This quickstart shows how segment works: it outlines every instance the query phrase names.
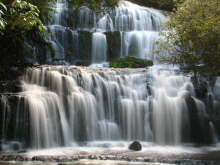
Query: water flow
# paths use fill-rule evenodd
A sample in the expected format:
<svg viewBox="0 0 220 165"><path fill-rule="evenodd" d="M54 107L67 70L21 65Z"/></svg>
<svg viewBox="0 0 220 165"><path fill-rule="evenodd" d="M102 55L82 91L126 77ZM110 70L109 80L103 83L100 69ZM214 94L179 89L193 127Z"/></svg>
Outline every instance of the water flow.
<svg viewBox="0 0 220 165"><path fill-rule="evenodd" d="M11 139L15 139L21 142L26 146L37 149L61 146L68 146L74 143L100 141L124 141L139 140L149 142L155 142L159 144L172 144L179 145L186 139L191 137L183 133L190 132L190 118L189 114L190 110L186 102L186 98L192 98L199 111L200 119L207 114L204 111L204 104L200 101L194 98L194 88L190 80L190 77L179 75L174 71L168 71L159 69L155 66L150 69L123 69L97 68L57 66L43 66L39 68L29 68L23 78L23 92L19 94L16 113L11 113L11 109L6 102L5 98L1 98L4 112L0 114L4 123L2 125L1 137L7 141ZM13 135L9 135L9 126L13 131ZM16 116L15 123L11 121ZM23 129L22 133L17 130ZM188 128L188 130L183 129Z"/></svg>
<svg viewBox="0 0 220 165"><path fill-rule="evenodd" d="M154 142L165 145L170 144L175 145L179 145L185 142L197 142L201 134L195 135L194 130L204 130L211 127L211 131L214 132L214 128L212 123L208 122L208 127L205 122L206 116L205 106L203 102L195 98L195 92L190 76L185 76L175 71L170 71L164 70L155 66L148 69L121 69L88 67L62 66L43 66L38 68L32 68L28 69L22 80L22 87L23 91L19 94L16 113L11 113L12 108L8 107L7 100L3 97L1 100L3 106L1 116L3 122L1 132L1 139L9 141L16 140L22 142L25 147L29 147L37 149L61 146L69 146L74 143L101 141L125 141L138 140L150 142ZM92 34L92 59L92 63L104 63L108 58L108 42L107 33L110 31L120 31L121 43L121 57L126 56L137 56L141 58L157 61L153 54L156 46L154 42L160 39L159 31L162 30L160 25L167 19L161 13L156 10L139 6L123 0L116 9L109 13L104 15L96 15L87 8L83 6L79 11L79 20L78 29L83 30L97 31ZM64 59L68 53L68 59L76 59L69 54L70 49L77 50L77 56L82 52L79 48L82 33L66 26L62 19L63 11L67 10L67 6L65 1L58 1L56 11L54 25L48 26L52 33L51 37L51 41L56 49L56 52L53 58ZM220 78L216 83L215 87L216 91L213 95L214 99L218 100L219 94ZM83 35L89 36L90 32L83 31ZM217 100L214 104L217 108L220 104ZM9 127L13 133L9 134ZM87 44L83 46L87 50ZM12 122L14 116L16 120Z"/></svg>
<svg viewBox="0 0 220 165"><path fill-rule="evenodd" d="M158 50L158 45L157 47L156 42L162 39L163 39L159 34L159 32L151 31L133 31L131 32L127 32L123 33L123 40L122 47L123 55L121 56L136 56L143 59L146 59L154 61L155 64L159 62L159 55L158 58L154 55L156 50ZM161 52L161 54L164 54L166 52Z"/></svg>
<svg viewBox="0 0 220 165"><path fill-rule="evenodd" d="M96 32L97 33L93 33L92 40L92 62L93 64L106 62L107 60L107 42L106 35L102 33Z"/></svg>
<svg viewBox="0 0 220 165"><path fill-rule="evenodd" d="M44 67L41 69L30 69L26 75L24 82L24 92L21 94L25 95L26 103L30 113L30 122L31 122L33 138L32 139L34 146L38 148L67 144L64 138L69 139L69 143L76 141L114 140L118 140L122 139L126 140L137 139L143 140L152 135L148 135L150 131L148 120L140 119L143 116L147 117L148 113L147 102L147 91L145 85L146 78L144 70L130 71L126 71L126 74L122 72L119 74L117 70L109 69L104 69L72 67ZM146 125L146 127L141 126Z"/></svg>
<svg viewBox="0 0 220 165"><path fill-rule="evenodd" d="M194 88L189 77L178 75L173 71L165 71L158 69L154 69L152 74L154 79L152 90L153 97L152 102L153 112L153 128L155 132L155 139L157 143L164 144L180 144L184 135L182 135L182 125L187 125L189 122L189 114L187 105L185 100L186 96L194 96ZM186 130L189 131L191 130Z"/></svg>
<svg viewBox="0 0 220 165"><path fill-rule="evenodd" d="M154 9L140 6L127 1L122 1L119 3L119 7L116 9L115 13L115 17L114 30L121 31L135 31L133 30L140 31L158 31L162 29L161 25L166 21L166 17L158 11Z"/></svg>
<svg viewBox="0 0 220 165"><path fill-rule="evenodd" d="M163 30L162 25L167 19L160 11L150 8L139 6L127 1L120 1L118 6L115 9L109 10L103 13L95 13L86 7L82 7L76 10L68 8L68 3L64 0L58 1L55 7L55 12L52 25L47 25L51 33L50 41L55 50L55 56L51 55L51 59L55 59L55 61L63 59L63 60L72 64L77 60L86 58L78 55L77 49L72 48L75 43L75 39L71 33L83 34L81 35L76 35L79 41L77 47L85 48L85 50L80 49L83 53L88 51L87 55L92 57L86 59L89 63L94 64L106 62L111 58L111 50L116 49L121 50L120 55L114 55L116 58L128 56L135 56L140 58L152 60L156 63L158 60L154 55L156 48L155 42L164 38L159 36L159 32ZM121 43L112 45L108 42L108 39L121 40ZM120 36L111 37L117 32L121 32ZM84 40L90 41L92 42L85 42ZM109 49L106 47L112 47Z"/></svg>

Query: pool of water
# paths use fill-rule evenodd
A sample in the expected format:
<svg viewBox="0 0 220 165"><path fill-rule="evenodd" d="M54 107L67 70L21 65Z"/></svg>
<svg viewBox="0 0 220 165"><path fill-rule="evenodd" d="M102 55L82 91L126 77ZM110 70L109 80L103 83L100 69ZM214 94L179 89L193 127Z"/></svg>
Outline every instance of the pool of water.
<svg viewBox="0 0 220 165"><path fill-rule="evenodd" d="M95 165L128 165L132 164L137 165L170 165L220 165L220 148L217 144L216 146L196 147L190 144L183 146L162 146L156 145L152 143L141 142L142 146L142 151L132 151L128 149L130 142L124 142L100 141L98 142L89 142L80 146L74 143L70 147L56 148L47 149L39 150L29 150L21 152L9 152L0 154L0 161L2 161L1 165L56 165Z"/></svg>

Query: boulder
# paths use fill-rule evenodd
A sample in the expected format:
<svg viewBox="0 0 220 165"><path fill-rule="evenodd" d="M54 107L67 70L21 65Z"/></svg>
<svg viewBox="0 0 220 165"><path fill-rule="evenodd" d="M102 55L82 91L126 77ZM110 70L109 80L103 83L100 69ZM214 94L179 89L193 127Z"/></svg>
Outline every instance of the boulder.
<svg viewBox="0 0 220 165"><path fill-rule="evenodd" d="M135 141L131 144L130 143L129 149L135 151L141 151L142 149L142 145L139 143L141 142Z"/></svg>

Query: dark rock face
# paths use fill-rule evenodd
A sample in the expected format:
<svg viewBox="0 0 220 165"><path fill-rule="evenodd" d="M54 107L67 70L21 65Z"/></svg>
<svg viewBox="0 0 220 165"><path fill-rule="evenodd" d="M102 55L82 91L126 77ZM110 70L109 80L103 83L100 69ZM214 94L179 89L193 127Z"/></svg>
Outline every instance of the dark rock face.
<svg viewBox="0 0 220 165"><path fill-rule="evenodd" d="M197 76L195 78L195 76L191 78L191 80L194 86L195 90L196 97L200 99L205 99L207 95L208 89L208 83L209 79L208 81L205 76L199 75Z"/></svg>
<svg viewBox="0 0 220 165"><path fill-rule="evenodd" d="M121 49L122 49L121 46L121 35L119 31L115 31L117 32L106 32L106 33L108 48L107 55L108 53L108 60L111 61L120 57Z"/></svg>
<svg viewBox="0 0 220 165"><path fill-rule="evenodd" d="M142 144L141 146L140 142L136 141L134 141L129 147L130 150L137 151L141 151L142 149Z"/></svg>
<svg viewBox="0 0 220 165"><path fill-rule="evenodd" d="M25 102L24 98L14 95L0 95L0 128L2 128L0 131L0 136L3 140L12 141L17 141L22 142L25 146L29 146L30 132L29 133L30 127L29 122L26 122L30 120L29 111L25 109ZM18 148L18 143L14 143L14 145L12 145L13 150L14 149Z"/></svg>
<svg viewBox="0 0 220 165"><path fill-rule="evenodd" d="M78 51L79 49L78 59L82 61L81 62L85 65L89 65L91 63L91 59L92 45L92 33L90 32L84 31L80 31L78 32L79 36L79 47Z"/></svg>
<svg viewBox="0 0 220 165"><path fill-rule="evenodd" d="M50 57L52 60L52 64L62 61L69 63L69 64L82 65L86 66L90 64L91 62L92 42L92 32L86 31L73 31L72 29L58 26L52 28L53 35L51 36L60 46L56 48L53 43L53 41L50 41L53 49L54 49L54 52L50 52ZM47 63L51 63L47 61L43 64Z"/></svg>
<svg viewBox="0 0 220 165"><path fill-rule="evenodd" d="M21 146L17 141L21 142L25 145L29 146L30 132L29 134L30 126L28 122L27 122L29 119L29 115L28 111L25 111L25 101L22 97L18 96L18 93L22 91L21 86L21 82L17 77L13 77L16 79L14 80L0 81L0 134L0 151L4 150L3 146L8 146L5 148L9 148L15 151L21 150ZM13 143L8 143L8 141L10 141Z"/></svg>
<svg viewBox="0 0 220 165"><path fill-rule="evenodd" d="M0 93L17 93L21 91L21 82L19 80L15 80L13 81L0 81Z"/></svg>
<svg viewBox="0 0 220 165"><path fill-rule="evenodd" d="M189 120L190 126L189 130L185 130L190 133L190 141L197 142L195 143L202 144L210 144L212 140L211 139L209 121L210 123L210 119L208 115L208 114L197 108L195 101L192 97L187 97L186 100L187 105L189 109Z"/></svg>

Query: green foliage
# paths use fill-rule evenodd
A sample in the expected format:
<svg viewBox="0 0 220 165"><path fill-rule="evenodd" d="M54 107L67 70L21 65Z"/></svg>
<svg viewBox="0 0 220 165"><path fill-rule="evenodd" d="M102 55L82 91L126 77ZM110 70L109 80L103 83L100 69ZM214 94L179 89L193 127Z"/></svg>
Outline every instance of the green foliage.
<svg viewBox="0 0 220 165"><path fill-rule="evenodd" d="M7 12L7 8L1 1L0 4L0 34L2 34L4 29L5 29L6 23L5 19L3 18L5 14L6 10Z"/></svg>
<svg viewBox="0 0 220 165"><path fill-rule="evenodd" d="M117 68L143 68L148 67L153 65L153 62L149 60L146 60L131 56L128 56L128 57L117 59L119 60L115 60L111 62L110 67Z"/></svg>
<svg viewBox="0 0 220 165"><path fill-rule="evenodd" d="M164 57L163 60L170 63L179 64L184 67L191 68L193 71L194 66L199 66L207 69L206 71L214 73L220 69L220 8L220 4L219 0L186 0L186 2L178 6L178 9L171 15L171 19L167 24L168 32L164 34L167 39L166 43L161 43L162 47L167 49L170 54L170 57Z"/></svg>
<svg viewBox="0 0 220 165"><path fill-rule="evenodd" d="M39 44L44 44L45 46L44 40L42 34L46 31L46 27L43 24L39 16L40 12L38 7L24 0L2 0L0 4L0 14L1 12L0 19L0 47L1 51L0 70L0 76L3 80L3 78L7 78L10 73L14 73L13 68L21 68L21 71L24 67L31 65L25 60L25 56L30 55L28 56L33 56L34 52L30 51L30 46L25 42L25 38L29 35L30 36L35 36L28 40L32 43L32 39L36 41ZM36 35L34 35L37 34L37 38Z"/></svg>
<svg viewBox="0 0 220 165"><path fill-rule="evenodd" d="M130 0L130 1L138 4L141 5L149 7L153 7L155 8L164 10L171 11L175 8L176 8L178 4L184 1L185 0Z"/></svg>
<svg viewBox="0 0 220 165"><path fill-rule="evenodd" d="M104 7L113 7L117 6L119 0L68 0L69 3L72 7L77 8L78 8L82 6L86 6L93 10L98 10Z"/></svg>
<svg viewBox="0 0 220 165"><path fill-rule="evenodd" d="M36 28L41 31L44 32L46 31L46 28L42 23L39 17L39 14L40 12L38 8L30 3L20 0L15 0L10 3L5 3L5 6L7 6L8 10L5 10L4 14L2 17L5 23L4 30L18 33L23 34L28 31L29 31L34 28ZM3 2L2 5L4 5Z"/></svg>
<svg viewBox="0 0 220 165"><path fill-rule="evenodd" d="M41 16L43 17L49 15L49 13L52 9L51 4L53 4L58 0L27 0L27 2L28 2L36 6L37 6L40 11Z"/></svg>

